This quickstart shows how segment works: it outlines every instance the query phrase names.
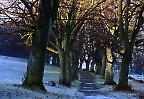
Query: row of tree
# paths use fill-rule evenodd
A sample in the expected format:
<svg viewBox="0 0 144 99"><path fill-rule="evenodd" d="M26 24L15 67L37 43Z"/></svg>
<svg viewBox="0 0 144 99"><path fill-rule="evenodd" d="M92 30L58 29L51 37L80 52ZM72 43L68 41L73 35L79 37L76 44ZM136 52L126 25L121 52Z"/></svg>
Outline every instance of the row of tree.
<svg viewBox="0 0 144 99"><path fill-rule="evenodd" d="M114 83L112 71L113 71L113 65L116 59L120 56L122 59L119 82L116 88L119 89L123 89L128 88L128 81L129 65L132 60L132 55L135 47L135 43L140 44L142 40L136 41L137 36L143 26L144 18L144 4L143 0L132 0L103 0L99 1L93 0L68 0L70 1L62 0L13 0L7 5L0 3L2 5L0 9L1 13L8 19L4 20L1 20L1 23L12 22L16 25L15 33L20 33L23 37L27 36L30 40L31 46L31 51L27 67L27 72L25 76L25 79L22 85L29 88L36 89L44 90L43 81L44 66L45 54L47 46L51 46L58 51L59 59L60 70L60 74L59 83L66 86L70 87L71 81L77 78L78 65L82 66L83 61L87 62L86 63L86 69L89 70L89 65L91 61L92 64L91 69L92 71L95 63L97 67L97 74L102 74L103 79L105 76L105 71L106 69L106 84L110 84Z"/></svg>

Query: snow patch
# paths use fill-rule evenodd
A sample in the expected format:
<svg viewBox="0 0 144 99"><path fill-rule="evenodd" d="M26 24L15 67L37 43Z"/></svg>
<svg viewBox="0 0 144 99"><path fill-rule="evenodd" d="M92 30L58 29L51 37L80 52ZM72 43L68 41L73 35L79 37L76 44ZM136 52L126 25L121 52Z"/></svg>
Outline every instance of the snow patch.
<svg viewBox="0 0 144 99"><path fill-rule="evenodd" d="M68 99L69 96L69 99L77 99L84 97L84 94L80 93L77 88L68 88L61 86L51 87L45 84L45 86L48 92L47 94L43 94L38 92L36 92L21 88L12 86L14 84L20 84L22 83L22 79L26 71L27 61L26 59L3 56L0 56L0 80L0 99ZM54 65L45 64L44 79L44 83L46 83L49 81L53 81L57 83L59 79L60 70L59 67L53 66Z"/></svg>
<svg viewBox="0 0 144 99"><path fill-rule="evenodd" d="M98 95L96 96L85 96L84 99L112 99L112 98L104 96L105 95Z"/></svg>
<svg viewBox="0 0 144 99"><path fill-rule="evenodd" d="M134 74L133 74L129 75L129 76L138 80L143 80L144 82L144 75Z"/></svg>

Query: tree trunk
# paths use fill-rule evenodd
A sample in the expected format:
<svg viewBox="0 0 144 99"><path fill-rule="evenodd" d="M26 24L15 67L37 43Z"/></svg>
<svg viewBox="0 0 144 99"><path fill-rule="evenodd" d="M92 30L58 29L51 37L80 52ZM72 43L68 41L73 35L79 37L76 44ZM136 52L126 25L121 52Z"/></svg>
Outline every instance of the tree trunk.
<svg viewBox="0 0 144 99"><path fill-rule="evenodd" d="M40 0L39 5L38 18L35 24L35 32L33 32L32 37L32 45L31 54L30 54L27 67L27 71L25 79L22 84L22 86L28 88L37 90L41 90L46 91L43 85L43 81L44 67L45 55L48 39L48 35L50 31L50 26L52 25L53 21L52 19L56 17L57 9L58 5L58 1L54 1L54 2L47 0ZM26 2L27 1L23 1L24 4L28 6ZM51 13L51 10L53 10L53 13ZM57 7L52 7L55 5ZM34 19L33 21L35 21Z"/></svg>
<svg viewBox="0 0 144 99"><path fill-rule="evenodd" d="M86 61L85 59L86 65L86 70L89 71L90 60L89 57Z"/></svg>
<svg viewBox="0 0 144 99"><path fill-rule="evenodd" d="M60 67L59 62L59 57L57 55L56 60L56 64L59 68Z"/></svg>
<svg viewBox="0 0 144 99"><path fill-rule="evenodd" d="M82 58L80 58L79 69L82 69L82 65L84 61Z"/></svg>
<svg viewBox="0 0 144 99"><path fill-rule="evenodd" d="M32 44L31 54L30 54L28 63L27 68L26 78L25 79L23 83L22 82L22 86L32 89L40 90L44 90L43 81L44 66L45 54L47 43L47 39L48 35L46 34L42 34L44 33L48 30L44 30L47 28L44 28L44 29L42 28L43 29L35 33L33 33Z"/></svg>
<svg viewBox="0 0 144 99"><path fill-rule="evenodd" d="M96 72L96 74L100 75L101 73L101 69L102 65L101 60L101 55L100 50L98 50L94 51L94 53L92 55L93 60L96 64L95 68Z"/></svg>
<svg viewBox="0 0 144 99"><path fill-rule="evenodd" d="M107 68L106 75L106 79L104 84L111 85L116 85L115 81L113 79L113 58L111 50L111 48L106 48L107 60Z"/></svg>
<svg viewBox="0 0 144 99"><path fill-rule="evenodd" d="M73 80L79 79L78 78L78 64L74 64L73 68L72 79Z"/></svg>
<svg viewBox="0 0 144 99"><path fill-rule="evenodd" d="M56 56L54 55L52 55L52 65L56 65Z"/></svg>
<svg viewBox="0 0 144 99"><path fill-rule="evenodd" d="M48 52L46 52L45 56L45 60L49 65L50 63L50 56Z"/></svg>
<svg viewBox="0 0 144 99"><path fill-rule="evenodd" d="M94 69L94 62L92 60L90 70L91 72L95 72Z"/></svg>
<svg viewBox="0 0 144 99"><path fill-rule="evenodd" d="M115 90L120 90L133 91L132 87L128 85L128 79L129 69L129 65L131 61L132 57L132 52L129 52L128 49L124 55L123 54L122 64L121 65L120 76L118 84L115 88Z"/></svg>
<svg viewBox="0 0 144 99"><path fill-rule="evenodd" d="M125 90L132 91L131 85L130 87L128 84L128 77L129 69L129 65L132 59L132 55L134 48L136 38L144 21L143 15L144 5L142 7L140 11L138 11L139 13L137 17L135 23L136 21L135 25L136 24L133 29L131 33L133 35L129 36L129 11L131 2L130 0L126 0L126 2L122 0L118 0L118 15L119 27L119 31L121 35L121 39L124 45L124 51L126 52L124 52L121 66L120 75L119 81L117 87L116 85L116 90ZM125 10L123 10L123 6L125 6ZM128 38L131 37L131 39ZM123 3L124 2L126 3ZM126 5L123 5L124 4Z"/></svg>
<svg viewBox="0 0 144 99"><path fill-rule="evenodd" d="M106 66L106 55L105 52L102 56L102 63L101 74L102 78L105 78L105 74Z"/></svg>
<svg viewBox="0 0 144 99"><path fill-rule="evenodd" d="M60 60L60 69L61 67L60 74L59 83L62 85L69 87L70 87L71 83L72 74L71 76L72 73L71 68L70 58L70 54L68 50L68 49L64 51L62 52L64 53L59 54L60 58L59 56Z"/></svg>
<svg viewBox="0 0 144 99"><path fill-rule="evenodd" d="M65 52L67 53L66 56L66 61L65 59L66 63L66 75L67 85L65 86L70 87L71 86L72 76L72 64L71 63L72 59L71 61L70 51Z"/></svg>
<svg viewBox="0 0 144 99"><path fill-rule="evenodd" d="M97 62L96 65L96 74L99 75L101 74L101 70L102 66L101 62Z"/></svg>
<svg viewBox="0 0 144 99"><path fill-rule="evenodd" d="M45 90L44 86L43 85L43 77L44 65L43 58L44 60L43 54L42 56L39 51L39 55L37 52L37 55L32 54L32 51L29 58L29 61L27 67L27 73L25 79L22 84L22 86L32 89L39 90ZM41 57L41 61L40 59Z"/></svg>
<svg viewBox="0 0 144 99"><path fill-rule="evenodd" d="M120 78L119 79L118 86L122 88L123 86L123 88L127 88L128 86L128 80L129 68L129 64L131 60L130 59L131 55L127 53L127 54L124 55L122 61L120 73Z"/></svg>
<svg viewBox="0 0 144 99"><path fill-rule="evenodd" d="M60 61L59 60L60 68L60 72L59 83L62 85L67 85L66 76L66 69L65 56L63 54L59 54L59 57Z"/></svg>
<svg viewBox="0 0 144 99"><path fill-rule="evenodd" d="M74 51L72 58L72 80L74 80L78 79L78 67L79 63L78 58L79 60L78 52L76 51Z"/></svg>

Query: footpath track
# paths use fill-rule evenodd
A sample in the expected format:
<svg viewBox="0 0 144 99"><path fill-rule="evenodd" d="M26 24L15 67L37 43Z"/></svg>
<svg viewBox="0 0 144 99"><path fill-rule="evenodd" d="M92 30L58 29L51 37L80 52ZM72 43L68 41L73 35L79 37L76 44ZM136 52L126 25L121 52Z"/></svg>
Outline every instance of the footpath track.
<svg viewBox="0 0 144 99"><path fill-rule="evenodd" d="M79 70L79 92L83 92L86 96L91 95L96 95L96 88L97 88L95 84L95 75L87 71L83 70Z"/></svg>

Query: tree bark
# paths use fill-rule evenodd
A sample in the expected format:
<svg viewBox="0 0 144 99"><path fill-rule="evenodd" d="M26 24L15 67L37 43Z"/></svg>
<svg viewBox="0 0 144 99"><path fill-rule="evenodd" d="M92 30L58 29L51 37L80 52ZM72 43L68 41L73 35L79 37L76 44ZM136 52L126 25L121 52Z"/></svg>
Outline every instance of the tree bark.
<svg viewBox="0 0 144 99"><path fill-rule="evenodd" d="M59 83L62 85L69 87L70 87L71 83L72 75L71 76L72 72L71 67L70 56L70 52L68 48L65 48L67 49L59 54L60 62L60 69L61 67L60 74Z"/></svg>
<svg viewBox="0 0 144 99"><path fill-rule="evenodd" d="M66 52L66 61L65 59L66 63L66 75L67 85L65 86L70 87L71 86L72 76L72 67L71 60L72 62L71 58L72 59L70 55L71 52L68 50Z"/></svg>
<svg viewBox="0 0 144 99"><path fill-rule="evenodd" d="M67 85L66 76L66 68L65 57L62 53L58 55L60 56L59 57L60 61L59 60L60 67L60 71L59 84L63 85Z"/></svg>
<svg viewBox="0 0 144 99"><path fill-rule="evenodd" d="M56 0L54 1L50 0L40 0L39 3L38 19L37 20L35 24L35 28L36 28L32 35L32 46L31 53L29 57L27 68L26 76L24 82L23 80L22 86L28 88L36 90L41 90L46 91L43 85L43 81L44 67L45 55L48 39L48 35L50 31L50 27L52 24L53 20L52 16L54 17L55 17L57 12L57 7L55 7L55 8L51 6L56 4L58 7L58 1ZM29 7L28 2L26 1L22 1L25 5ZM28 7L29 11L31 10ZM53 11L53 13L50 12ZM32 16L32 13L31 14ZM53 15L54 13L54 16Z"/></svg>
<svg viewBox="0 0 144 99"><path fill-rule="evenodd" d="M131 54L129 53L130 54L126 53L123 57L121 66L120 75L118 86L121 87L125 88L123 87L127 88L128 86L128 80L129 68L129 64L131 60Z"/></svg>
<svg viewBox="0 0 144 99"><path fill-rule="evenodd" d="M47 31L47 27L43 28L41 28L40 31L38 31L34 33L33 32L32 42L32 46L31 53L29 57L27 68L26 78L25 79L22 85L25 87L27 87L33 89L40 90L44 90L43 81L44 66L45 54L47 43L47 39L48 35Z"/></svg>
<svg viewBox="0 0 144 99"><path fill-rule="evenodd" d="M132 57L132 52L128 52L131 50L128 51L128 49L123 56L121 67L120 74L120 76L118 84L115 88L115 90L122 90L133 91L132 87L128 85L128 79L129 69L129 65L131 61Z"/></svg>
<svg viewBox="0 0 144 99"><path fill-rule="evenodd" d="M89 57L86 61L85 59L86 65L86 70L89 71L90 60Z"/></svg>
<svg viewBox="0 0 144 99"><path fill-rule="evenodd" d="M106 66L106 55L104 51L104 54L102 56L102 63L101 74L102 78L105 78L105 74Z"/></svg>
<svg viewBox="0 0 144 99"><path fill-rule="evenodd" d="M90 71L93 72L94 72L94 61L92 61L91 64Z"/></svg>
<svg viewBox="0 0 144 99"><path fill-rule="evenodd" d="M79 68L82 69L82 65L84 61L84 59L82 58L80 58Z"/></svg>
<svg viewBox="0 0 144 99"><path fill-rule="evenodd" d="M100 75L101 74L102 62L101 51L100 50L96 50L95 55L94 53L93 58L96 64L96 68L95 66L96 70L96 74Z"/></svg>
<svg viewBox="0 0 144 99"><path fill-rule="evenodd" d="M109 47L106 48L107 60L107 68L106 75L106 79L104 84L111 85L116 85L116 83L113 79L114 75L113 77L113 58L111 50L111 48Z"/></svg>
<svg viewBox="0 0 144 99"><path fill-rule="evenodd" d="M79 59L78 61L79 57L78 52L76 51L74 51L72 55L72 80L74 80L78 79L78 71Z"/></svg>
<svg viewBox="0 0 144 99"><path fill-rule="evenodd" d="M96 62L96 74L99 75L101 74L101 70L102 66L101 62Z"/></svg>

